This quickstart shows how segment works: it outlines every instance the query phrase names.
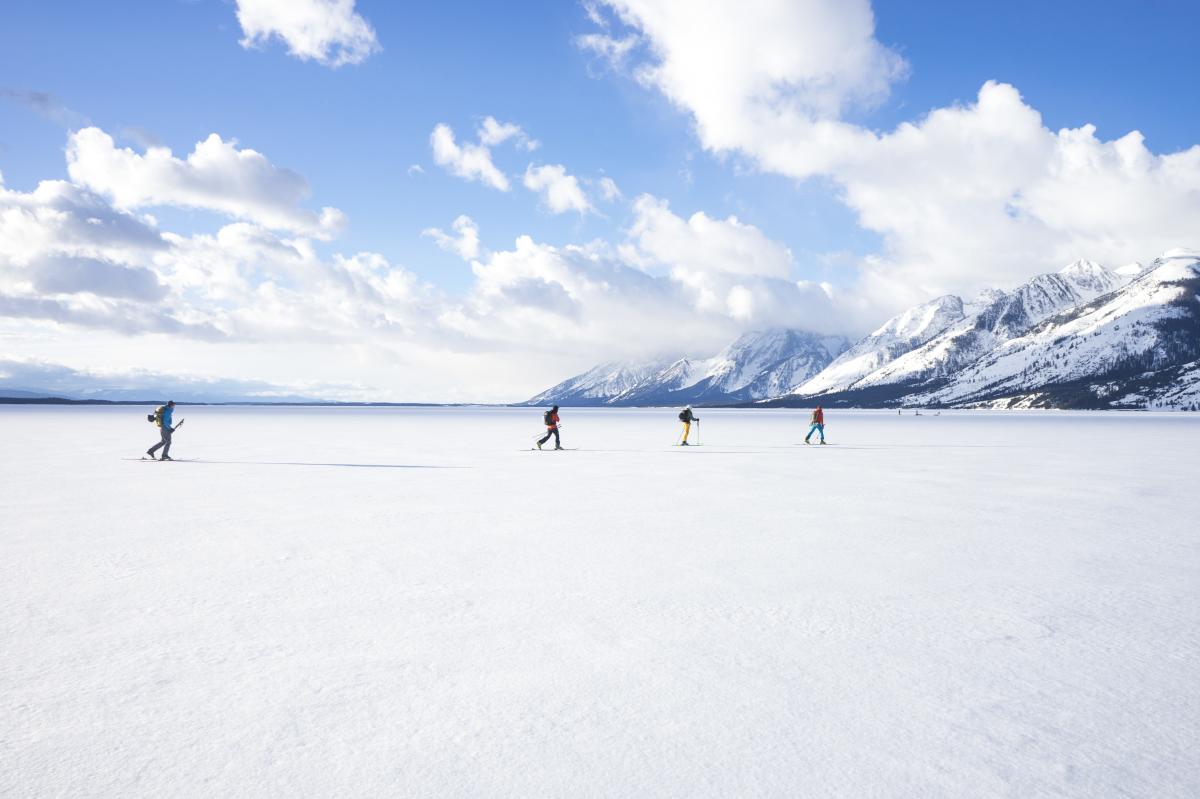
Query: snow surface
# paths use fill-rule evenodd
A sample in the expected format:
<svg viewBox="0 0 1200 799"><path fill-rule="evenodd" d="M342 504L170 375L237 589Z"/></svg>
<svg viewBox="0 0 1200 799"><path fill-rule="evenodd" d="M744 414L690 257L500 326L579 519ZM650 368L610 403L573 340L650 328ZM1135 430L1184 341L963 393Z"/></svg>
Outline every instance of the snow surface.
<svg viewBox="0 0 1200 799"><path fill-rule="evenodd" d="M265 409L182 407L174 454L203 460L170 464L131 461L155 439L142 408L0 407L0 796L666 796L1197 797L1200 789L1200 555L1200 415L949 412L934 415L828 411L829 448L799 446L808 414L787 410L701 411L703 447L674 449L676 410L562 410L565 453L526 451L541 421L538 409Z"/></svg>

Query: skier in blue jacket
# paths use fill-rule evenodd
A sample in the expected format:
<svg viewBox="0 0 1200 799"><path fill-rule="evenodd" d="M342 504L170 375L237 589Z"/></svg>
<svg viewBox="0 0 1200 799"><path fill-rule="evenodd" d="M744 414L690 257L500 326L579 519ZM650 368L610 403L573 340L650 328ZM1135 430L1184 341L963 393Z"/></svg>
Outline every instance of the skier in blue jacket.
<svg viewBox="0 0 1200 799"><path fill-rule="evenodd" d="M173 419L174 401L168 401L165 405L157 408L154 414L154 422L160 429L160 442L147 450L147 454L153 461L156 452L161 448L162 454L160 459L164 461L173 460L169 455L172 435L175 429L172 425Z"/></svg>

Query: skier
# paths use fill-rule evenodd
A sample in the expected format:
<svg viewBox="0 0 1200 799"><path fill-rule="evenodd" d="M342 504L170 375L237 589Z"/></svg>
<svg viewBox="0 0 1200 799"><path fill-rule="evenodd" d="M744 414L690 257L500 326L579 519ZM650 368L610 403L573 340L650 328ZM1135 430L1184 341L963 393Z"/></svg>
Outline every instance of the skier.
<svg viewBox="0 0 1200 799"><path fill-rule="evenodd" d="M694 416L690 404L680 413L678 418L683 424L683 432L681 446L689 446L688 438L690 431L690 426L692 421L699 422L699 417Z"/></svg>
<svg viewBox="0 0 1200 799"><path fill-rule="evenodd" d="M165 461L174 460L169 456L172 434L175 429L172 425L173 412L175 405L174 401L169 401L164 405L156 409L153 415L155 425L160 428L161 441L149 449L146 454L153 460L155 459L155 452L161 448L162 452L160 460Z"/></svg>
<svg viewBox="0 0 1200 799"><path fill-rule="evenodd" d="M814 432L819 433L821 445L825 445L823 411L821 406L817 406L812 413L810 421L811 425L810 429L804 440L804 444L810 444L810 438Z"/></svg>
<svg viewBox="0 0 1200 799"><path fill-rule="evenodd" d="M561 443L558 427L559 421L558 406L554 405L550 410L544 413L544 423L547 427L547 431L546 435L537 441L537 447L540 451L543 445L553 436L556 443L554 450L562 450Z"/></svg>

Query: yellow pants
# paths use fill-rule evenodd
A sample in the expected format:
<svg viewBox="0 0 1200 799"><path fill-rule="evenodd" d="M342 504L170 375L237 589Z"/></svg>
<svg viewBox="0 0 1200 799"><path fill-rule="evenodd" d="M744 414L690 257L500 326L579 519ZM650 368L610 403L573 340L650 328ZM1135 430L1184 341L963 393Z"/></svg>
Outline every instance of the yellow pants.
<svg viewBox="0 0 1200 799"><path fill-rule="evenodd" d="M687 442L690 431L690 422L683 422L683 434L682 441Z"/></svg>

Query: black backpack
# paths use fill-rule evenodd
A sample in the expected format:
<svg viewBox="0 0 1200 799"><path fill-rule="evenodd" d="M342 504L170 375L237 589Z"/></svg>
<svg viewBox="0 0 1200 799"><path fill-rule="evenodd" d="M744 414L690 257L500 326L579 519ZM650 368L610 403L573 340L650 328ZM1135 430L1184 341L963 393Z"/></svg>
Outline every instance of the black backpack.
<svg viewBox="0 0 1200 799"><path fill-rule="evenodd" d="M688 418L688 413L686 409L679 413L679 420L685 422L689 421Z"/></svg>
<svg viewBox="0 0 1200 799"><path fill-rule="evenodd" d="M548 410L544 412L544 423L546 426L550 426L554 424L552 417L553 415L553 411Z"/></svg>

